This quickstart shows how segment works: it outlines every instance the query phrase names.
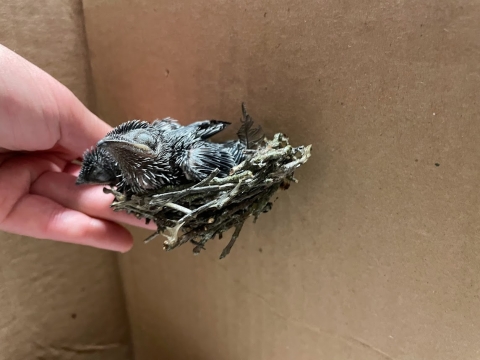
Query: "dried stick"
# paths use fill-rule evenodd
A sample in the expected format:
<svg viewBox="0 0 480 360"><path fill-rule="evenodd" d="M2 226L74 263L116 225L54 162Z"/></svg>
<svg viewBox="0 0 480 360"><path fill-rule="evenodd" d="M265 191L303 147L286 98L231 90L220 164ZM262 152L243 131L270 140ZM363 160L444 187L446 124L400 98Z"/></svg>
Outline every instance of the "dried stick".
<svg viewBox="0 0 480 360"><path fill-rule="evenodd" d="M240 233L243 226L244 222L239 223L241 224L236 225L235 230L233 234L231 239L227 245L223 250L219 258L219 259L223 259L224 258L230 253L231 249L232 248Z"/></svg>

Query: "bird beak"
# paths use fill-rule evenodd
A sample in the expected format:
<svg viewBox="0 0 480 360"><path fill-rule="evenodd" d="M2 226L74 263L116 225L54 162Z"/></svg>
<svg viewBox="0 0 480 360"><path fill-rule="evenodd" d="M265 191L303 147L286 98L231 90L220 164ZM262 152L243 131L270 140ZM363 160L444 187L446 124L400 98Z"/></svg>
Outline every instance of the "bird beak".
<svg viewBox="0 0 480 360"><path fill-rule="evenodd" d="M138 149L142 151L143 152L152 152L152 149L146 145L117 139L102 139L97 143L97 147L102 148L114 147L127 148L133 150Z"/></svg>

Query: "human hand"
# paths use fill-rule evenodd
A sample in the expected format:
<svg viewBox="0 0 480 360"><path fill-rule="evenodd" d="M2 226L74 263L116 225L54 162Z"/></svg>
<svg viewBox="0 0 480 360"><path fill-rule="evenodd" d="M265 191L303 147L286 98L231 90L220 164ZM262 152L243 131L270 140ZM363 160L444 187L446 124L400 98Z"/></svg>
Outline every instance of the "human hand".
<svg viewBox="0 0 480 360"><path fill-rule="evenodd" d="M101 186L75 186L75 179L81 167L70 162L80 158L85 150L98 142L112 128L88 110L68 89L42 70L0 44L0 230L27 236L85 245L123 252L128 251L133 243L132 235L115 221L155 229L155 225L146 226L144 222L126 214L113 212L109 207L114 196L104 194Z"/></svg>

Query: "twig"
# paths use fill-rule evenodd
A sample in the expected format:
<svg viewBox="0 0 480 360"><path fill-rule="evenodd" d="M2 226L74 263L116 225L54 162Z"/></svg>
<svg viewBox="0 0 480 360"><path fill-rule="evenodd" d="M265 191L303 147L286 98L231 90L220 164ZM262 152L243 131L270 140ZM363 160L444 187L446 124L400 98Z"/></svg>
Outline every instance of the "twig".
<svg viewBox="0 0 480 360"><path fill-rule="evenodd" d="M144 243L148 243L149 242L158 236L158 235L162 232L158 230L144 240Z"/></svg>
<svg viewBox="0 0 480 360"><path fill-rule="evenodd" d="M180 205L172 203L167 203L163 206L169 207L175 210L182 212L186 214L191 214L192 212L193 211L189 209Z"/></svg>
<svg viewBox="0 0 480 360"><path fill-rule="evenodd" d="M223 250L219 258L220 259L222 259L226 257L230 252L232 248L240 233L243 226L244 222L239 223L241 224L236 225L235 230L233 234L231 239L227 245Z"/></svg>
<svg viewBox="0 0 480 360"><path fill-rule="evenodd" d="M241 184L241 180L235 187L232 191L226 194L219 199L218 200L216 205L215 205L217 209L223 208L226 204L232 200L238 194Z"/></svg>

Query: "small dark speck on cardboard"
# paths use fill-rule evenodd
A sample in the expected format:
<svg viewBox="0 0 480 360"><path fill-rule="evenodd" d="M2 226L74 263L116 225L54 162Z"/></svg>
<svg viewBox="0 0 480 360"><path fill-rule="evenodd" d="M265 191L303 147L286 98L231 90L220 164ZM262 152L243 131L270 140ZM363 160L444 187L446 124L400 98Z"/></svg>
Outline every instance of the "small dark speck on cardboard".
<svg viewBox="0 0 480 360"><path fill-rule="evenodd" d="M290 8L287 8L287 12L289 13L290 12Z"/></svg>
<svg viewBox="0 0 480 360"><path fill-rule="evenodd" d="M263 16L265 18L267 16L267 12L265 12Z"/></svg>
<svg viewBox="0 0 480 360"><path fill-rule="evenodd" d="M71 316L72 319L76 319L77 318L77 314L76 313L72 313Z"/></svg>
<svg viewBox="0 0 480 360"><path fill-rule="evenodd" d="M344 103L343 102L340 103L343 107Z"/></svg>
<svg viewBox="0 0 480 360"><path fill-rule="evenodd" d="M415 162L418 162L418 159L415 159Z"/></svg>
<svg viewBox="0 0 480 360"><path fill-rule="evenodd" d="M264 249L260 248L257 250L261 253L264 251L262 250Z"/></svg>
<svg viewBox="0 0 480 360"><path fill-rule="evenodd" d="M441 165L439 163L435 163L435 166L438 167Z"/></svg>
<svg viewBox="0 0 480 360"><path fill-rule="evenodd" d="M268 87L265 87L265 91L268 90Z"/></svg>
<svg viewBox="0 0 480 360"><path fill-rule="evenodd" d="M165 69L165 77L168 77L170 72L169 69Z"/></svg>

